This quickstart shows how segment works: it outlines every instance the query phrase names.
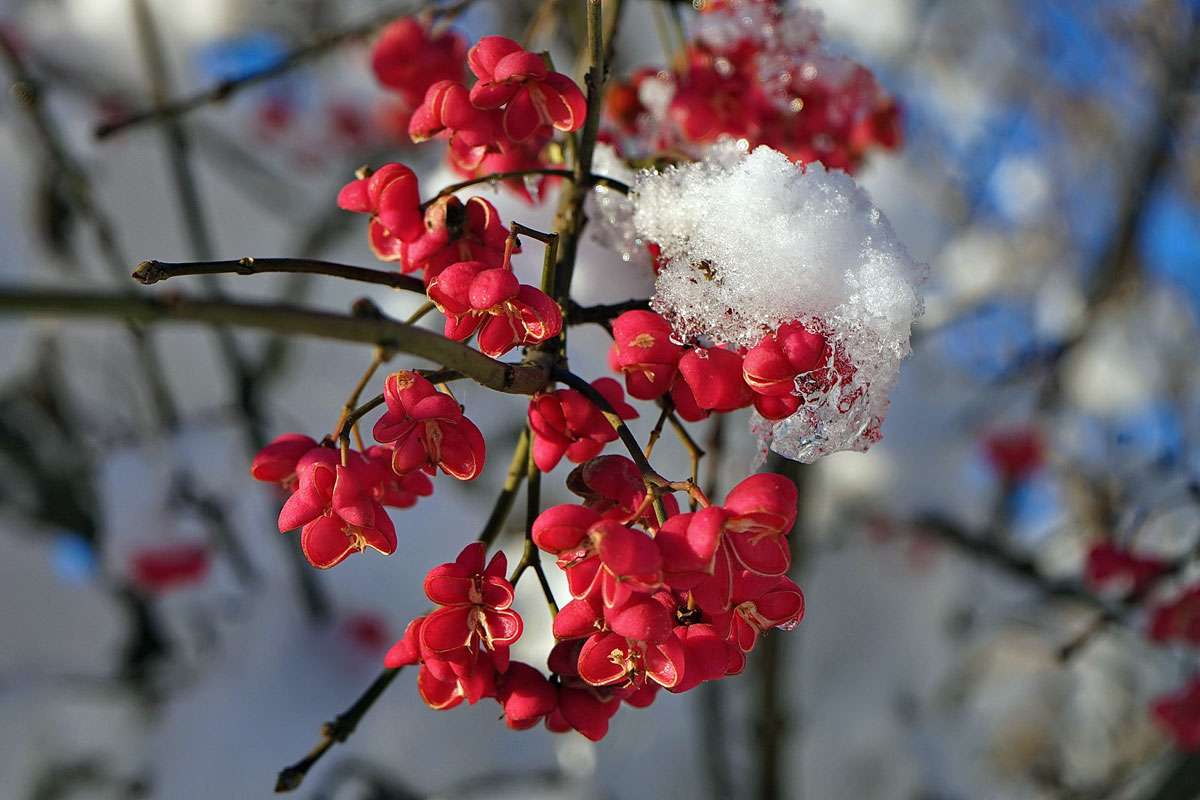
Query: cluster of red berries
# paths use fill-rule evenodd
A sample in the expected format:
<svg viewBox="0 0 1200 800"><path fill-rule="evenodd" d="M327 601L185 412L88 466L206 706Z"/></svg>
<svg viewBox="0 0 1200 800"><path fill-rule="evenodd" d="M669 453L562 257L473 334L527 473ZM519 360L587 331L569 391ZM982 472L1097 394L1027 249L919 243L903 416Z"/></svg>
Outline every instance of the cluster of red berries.
<svg viewBox="0 0 1200 800"><path fill-rule="evenodd" d="M467 51L462 37L450 30L436 31L411 18L395 22L383 31L372 52L372 65L381 84L400 95L392 125L403 123L412 142L423 142L435 137L447 140L450 164L466 177L547 167L541 153L556 131L571 132L582 127L586 113L586 100L580 88L567 76L551 69L544 55L527 51L513 40L500 36L486 36ZM523 181L516 180L510 185L528 200L533 199ZM469 89L464 81L464 50L466 64L477 80Z"/></svg>
<svg viewBox="0 0 1200 800"><path fill-rule="evenodd" d="M465 76L466 40L450 27L435 31L414 17L403 17L389 24L380 33L371 51L371 65L376 78L380 84L395 93L395 100L386 110L389 128L407 133L409 123L416 109L420 107L430 86L440 81L461 81Z"/></svg>
<svg viewBox="0 0 1200 800"><path fill-rule="evenodd" d="M442 197L423 208L420 201L418 179L408 166L390 162L372 173L347 183L337 195L340 208L370 215L369 236L372 248L381 259L399 261L404 272L422 271L430 301L446 316L445 336L461 342L476 334L479 350L495 358L519 346L538 344L559 334L563 321L559 306L537 287L521 284L512 272L511 255L519 250L493 206L481 197L471 197L465 204L453 196Z"/></svg>
<svg viewBox="0 0 1200 800"><path fill-rule="evenodd" d="M624 376L628 393L637 399L652 400L668 395L679 416L688 421L699 421L713 412L723 413L752 406L766 420L779 420L794 415L805 403L805 395L826 395L837 385L848 386L854 378L854 366L826 336L795 320L765 334L757 345L741 352L723 347L686 347L674 341L670 322L652 311L635 310L623 313L613 321L614 343L609 354L610 367ZM857 397L850 391L840 401L846 412Z"/></svg>
<svg viewBox="0 0 1200 800"><path fill-rule="evenodd" d="M576 730L594 741L602 738L622 701L639 708L650 704L661 687L678 694L707 681L739 673L760 634L774 627L791 627L804 616L802 591L785 574L791 562L786 538L797 516L794 484L781 476L761 473L745 480L730 492L724 503L681 514L672 501L665 523L647 514L646 489L633 462L618 455L585 462L567 484L579 487L584 503L555 506L540 513L533 526L533 543L553 556L565 575L573 599L555 616L553 630L557 642L547 658L548 677L531 665L509 660L509 648L522 635L521 617L511 609L514 585L504 577L506 560L500 552L484 567L485 549L478 541L465 548L455 562L435 567L425 578L425 593L438 608L409 624L404 636L389 652L384 662L391 668L419 664L418 689L426 703L437 710L494 697L501 705L506 723L513 729L526 729L542 721L554 732Z"/></svg>
<svg viewBox="0 0 1200 800"><path fill-rule="evenodd" d="M796 17L807 12L786 10L780 3L761 0L734 2L705 2L702 6L700 33L689 42L680 64L670 71L644 68L608 92L607 114L620 132L631 138L631 148L648 143L654 150L689 149L689 145L707 145L724 136L748 141L751 148L765 144L802 163L819 161L828 167L854 171L871 148L896 149L901 143L899 108L866 67L824 53L817 28ZM721 26L720 36L704 36L703 30Z"/></svg>
<svg viewBox="0 0 1200 800"><path fill-rule="evenodd" d="M384 394L387 410L375 425L374 436L379 443L360 452L351 449L339 450L331 438L322 443L302 434L284 434L262 449L251 464L252 477L278 485L289 494L278 519L281 532L301 528L301 549L313 567L328 568L369 547L387 556L396 550L397 542L394 526L384 507L408 508L434 491L430 477L439 470L461 480L472 480L482 472L486 456L485 440L477 427L464 414L458 402L415 372L403 371L388 376Z"/></svg>

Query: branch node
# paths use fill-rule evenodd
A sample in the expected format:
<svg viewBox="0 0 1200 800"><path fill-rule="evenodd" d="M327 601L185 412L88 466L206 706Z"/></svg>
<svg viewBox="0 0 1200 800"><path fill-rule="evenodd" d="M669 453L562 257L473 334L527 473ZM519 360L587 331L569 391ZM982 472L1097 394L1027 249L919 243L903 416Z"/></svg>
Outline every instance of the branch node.
<svg viewBox="0 0 1200 800"><path fill-rule="evenodd" d="M364 319L383 320L387 318L386 316L374 301L366 297L362 297L355 301L351 307L351 314L356 318Z"/></svg>

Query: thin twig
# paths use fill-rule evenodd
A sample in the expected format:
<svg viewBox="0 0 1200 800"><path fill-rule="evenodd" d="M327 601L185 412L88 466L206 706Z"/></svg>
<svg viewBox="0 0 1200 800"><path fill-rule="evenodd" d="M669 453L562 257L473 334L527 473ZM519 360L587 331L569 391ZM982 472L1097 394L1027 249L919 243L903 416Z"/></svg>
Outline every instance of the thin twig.
<svg viewBox="0 0 1200 800"><path fill-rule="evenodd" d="M59 175L65 196L76 213L92 227L99 250L109 271L124 284L123 274L128 261L121 249L115 225L110 217L95 201L93 185L87 172L66 147L65 138L46 109L42 87L27 70L20 53L6 33L0 33L0 51L6 60L13 82L12 89L20 107L24 110L37 134L37 141L44 150L51 168ZM180 415L176 403L169 390L162 361L148 332L135 325L127 325L127 331L161 429L170 431L179 427Z"/></svg>
<svg viewBox="0 0 1200 800"><path fill-rule="evenodd" d="M271 273L293 273L322 275L360 282L381 285L425 295L425 287L423 281L410 275L343 264L309 259L291 258L262 258L247 257L235 260L184 262L143 261L132 274L133 279L144 285L150 285L173 278L184 276L233 274L247 276Z"/></svg>
<svg viewBox="0 0 1200 800"><path fill-rule="evenodd" d="M275 791L280 793L294 790L300 786L311 768L336 744L345 742L363 718L400 672L400 668L383 670L356 701L344 712L322 726L320 739L310 752L298 761L280 771L277 778ZM516 476L513 467L478 540L491 545L509 513L516 490L525 474L529 449L529 438L526 430L518 441L513 460ZM383 402L381 395L356 409L351 415L349 424Z"/></svg>
<svg viewBox="0 0 1200 800"><path fill-rule="evenodd" d="M319 761L334 744L344 743L354 731L359 723L400 672L400 668L383 670L356 701L344 712L322 726L320 740L309 753L297 762L283 769L278 774L275 789L277 793L289 792L298 788L313 765Z"/></svg>
<svg viewBox="0 0 1200 800"><path fill-rule="evenodd" d="M377 348L371 361L345 401L338 421L333 430L335 439L346 439L349 430L357 431L357 418L352 422L347 422L358 405L358 401L366 387L378 369L389 357L388 353L381 348ZM359 450L364 449L360 435L358 442Z"/></svg>
<svg viewBox="0 0 1200 800"><path fill-rule="evenodd" d="M334 430L330 438L335 441L344 440L347 436L349 431L362 417L385 403L384 394L378 394L369 400L355 407L341 418L338 425Z"/></svg>
<svg viewBox="0 0 1200 800"><path fill-rule="evenodd" d="M575 171L559 168L537 168L524 170L509 171L486 174L448 185L432 197L421 204L422 209L427 208L438 200L475 185L534 176L554 176L573 180L577 177ZM615 179L593 174L586 174L583 179L584 186L604 186L623 194L628 194L631 190L628 185Z"/></svg>
<svg viewBox="0 0 1200 800"><path fill-rule="evenodd" d="M94 133L96 139L105 139L120 131L152 122L173 119L210 104L219 103L246 88L282 75L346 43L366 37L397 17L419 12L421 7L402 6L390 8L363 21L344 29L326 34L287 53L276 63L264 69L232 79L227 79L187 96L155 104L148 108L134 112L122 118L98 125ZM461 0L448 6L431 9L435 17L450 18L464 11L474 0Z"/></svg>
<svg viewBox="0 0 1200 800"><path fill-rule="evenodd" d="M936 515L926 515L913 522L914 530L934 536L939 540L1009 576L1032 586L1045 595L1076 601L1091 607L1112 620L1118 618L1121 612L1120 604L1099 597L1087 591L1076 583L1049 579L1040 572L1033 561L1010 550L1001 543L1002 538L986 534L972 534L950 520Z"/></svg>
<svg viewBox="0 0 1200 800"><path fill-rule="evenodd" d="M723 681L706 681L699 686L700 702L698 707L701 723L698 727L705 756L702 760L708 777L710 796L715 800L724 800L734 796L732 770L729 761L725 698L727 691ZM705 489L710 497L717 497L721 492L720 480L721 458L723 452L725 415L717 414L713 416L706 444L709 458L705 483Z"/></svg>
<svg viewBox="0 0 1200 800"><path fill-rule="evenodd" d="M661 476L650 464L636 438L606 398L581 377L562 368L555 368L552 372L552 377L585 395L602 413L612 426L638 468L648 493L652 496L652 502L656 516L660 524L666 520L665 510L662 504L660 494L676 485Z"/></svg>
<svg viewBox="0 0 1200 800"><path fill-rule="evenodd" d="M591 174L592 160L599 126L605 79L605 51L602 27L602 0L587 0L586 7L589 69L585 77L587 89L587 112L576 150L574 168L574 181L563 194L555 219L555 231L560 237L554 296L565 309L569 303L571 286L580 236L586 224L586 218L583 209L588 191L585 179Z"/></svg>
<svg viewBox="0 0 1200 800"><path fill-rule="evenodd" d="M666 417L677 437L689 455L691 466L691 476L690 481L693 486L698 486L700 481L699 475L700 465L705 453L692 436L671 406L669 399L663 398L659 402L666 413ZM691 510L696 510L700 496L713 497L711 489L699 495L689 490L691 497Z"/></svg>
<svg viewBox="0 0 1200 800"><path fill-rule="evenodd" d="M649 301L644 299L633 299L618 303L587 306L581 306L573 302L569 304L570 313L572 324L595 323L601 324L608 322L626 311L635 310L650 310Z"/></svg>
<svg viewBox="0 0 1200 800"><path fill-rule="evenodd" d="M670 406L665 403L661 405L661 412L649 435L647 443L644 450L647 460L651 457L654 447L661 436L663 428L670 411Z"/></svg>
<svg viewBox="0 0 1200 800"><path fill-rule="evenodd" d="M405 320L406 324L414 324L422 319L430 313L436 310L436 305L431 301L427 301L420 306L411 314Z"/></svg>

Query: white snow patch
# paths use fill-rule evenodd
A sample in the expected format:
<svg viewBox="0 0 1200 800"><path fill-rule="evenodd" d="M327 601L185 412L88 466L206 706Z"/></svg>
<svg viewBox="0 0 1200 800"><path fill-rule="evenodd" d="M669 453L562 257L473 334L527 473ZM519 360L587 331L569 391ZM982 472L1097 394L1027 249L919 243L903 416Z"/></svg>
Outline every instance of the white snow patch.
<svg viewBox="0 0 1200 800"><path fill-rule="evenodd" d="M747 154L744 143L726 143L701 162L638 174L635 184L635 226L641 239L659 244L666 263L658 278L652 306L670 320L681 340L701 337L739 347L750 347L782 323L795 320L822 331L854 368L853 375L822 393L802 391L806 404L793 416L776 424L758 420L755 427L776 453L806 462L836 450L865 450L877 435L901 361L908 354L911 323L923 312L920 287L928 270L910 257L886 219L849 175L814 163L804 167L792 163L784 154L762 146Z"/></svg>

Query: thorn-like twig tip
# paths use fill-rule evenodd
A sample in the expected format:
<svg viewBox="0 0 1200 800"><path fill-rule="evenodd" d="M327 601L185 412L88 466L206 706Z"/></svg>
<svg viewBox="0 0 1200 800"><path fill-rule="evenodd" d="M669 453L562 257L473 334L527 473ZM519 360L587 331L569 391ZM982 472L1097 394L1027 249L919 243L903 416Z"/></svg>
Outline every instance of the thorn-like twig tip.
<svg viewBox="0 0 1200 800"><path fill-rule="evenodd" d="M292 767L288 767L280 771L278 775L274 790L277 793L285 793L290 792L298 788L304 780L305 773Z"/></svg>

